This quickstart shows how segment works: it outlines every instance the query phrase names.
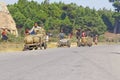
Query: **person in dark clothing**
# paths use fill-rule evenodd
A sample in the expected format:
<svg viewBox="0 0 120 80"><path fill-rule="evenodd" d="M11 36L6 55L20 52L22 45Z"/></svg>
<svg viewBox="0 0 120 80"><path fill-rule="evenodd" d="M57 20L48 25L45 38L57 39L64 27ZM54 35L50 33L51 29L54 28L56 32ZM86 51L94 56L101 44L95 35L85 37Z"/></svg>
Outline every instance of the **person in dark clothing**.
<svg viewBox="0 0 120 80"><path fill-rule="evenodd" d="M80 39L81 37L81 33L80 29L77 29L76 36L77 39Z"/></svg>
<svg viewBox="0 0 120 80"><path fill-rule="evenodd" d="M65 35L63 32L63 30L61 30L59 34L59 39L61 39L59 40L64 39Z"/></svg>

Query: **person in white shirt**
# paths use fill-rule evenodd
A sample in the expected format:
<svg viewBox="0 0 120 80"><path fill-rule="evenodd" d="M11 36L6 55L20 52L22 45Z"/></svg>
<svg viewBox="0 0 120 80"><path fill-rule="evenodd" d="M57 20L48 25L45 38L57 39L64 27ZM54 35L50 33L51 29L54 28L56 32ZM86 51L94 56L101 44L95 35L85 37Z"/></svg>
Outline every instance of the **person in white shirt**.
<svg viewBox="0 0 120 80"><path fill-rule="evenodd" d="M41 28L41 26L40 28L36 22L35 22L33 27L32 28L29 32L31 34L35 34L35 29Z"/></svg>
<svg viewBox="0 0 120 80"><path fill-rule="evenodd" d="M46 42L49 42L49 36L46 32Z"/></svg>

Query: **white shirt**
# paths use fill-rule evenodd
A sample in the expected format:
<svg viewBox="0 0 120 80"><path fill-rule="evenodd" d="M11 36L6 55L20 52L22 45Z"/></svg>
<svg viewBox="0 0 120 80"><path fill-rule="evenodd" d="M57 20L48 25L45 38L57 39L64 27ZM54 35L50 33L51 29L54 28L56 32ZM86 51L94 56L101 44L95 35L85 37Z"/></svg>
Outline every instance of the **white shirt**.
<svg viewBox="0 0 120 80"><path fill-rule="evenodd" d="M30 33L36 28L42 28L38 26L37 27L33 26L31 30L28 32Z"/></svg>
<svg viewBox="0 0 120 80"><path fill-rule="evenodd" d="M49 36L47 34L46 36L46 40L48 43L49 40Z"/></svg>

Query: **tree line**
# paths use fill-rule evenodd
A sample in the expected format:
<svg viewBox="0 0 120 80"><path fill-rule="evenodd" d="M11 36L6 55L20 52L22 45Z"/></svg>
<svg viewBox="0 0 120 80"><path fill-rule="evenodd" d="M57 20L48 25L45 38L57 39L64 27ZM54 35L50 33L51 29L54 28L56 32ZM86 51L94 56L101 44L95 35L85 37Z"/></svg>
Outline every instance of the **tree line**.
<svg viewBox="0 0 120 80"><path fill-rule="evenodd" d="M47 32L58 33L60 29L63 29L66 34L68 34L74 30L78 28L80 28L83 30L90 31L91 33L100 35L107 31L111 31L112 32L114 28L115 21L115 17L114 14L116 13L111 10L108 10L104 8L99 10L91 9L88 7L79 6L74 3L66 4L62 2L56 3L57 2L51 3L50 4L49 0L45 0L41 3L39 3L35 1L22 0L18 0L18 2L14 4L8 5L8 8L16 23L18 29L21 35L22 34L23 34L24 29L27 28L32 28L34 22L38 22L38 24L42 24Z"/></svg>

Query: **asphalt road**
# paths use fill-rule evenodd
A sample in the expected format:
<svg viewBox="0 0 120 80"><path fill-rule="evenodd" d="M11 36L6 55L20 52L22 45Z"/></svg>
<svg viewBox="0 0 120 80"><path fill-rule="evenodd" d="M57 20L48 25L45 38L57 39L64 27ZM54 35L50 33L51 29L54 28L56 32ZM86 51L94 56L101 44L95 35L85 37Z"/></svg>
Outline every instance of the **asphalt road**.
<svg viewBox="0 0 120 80"><path fill-rule="evenodd" d="M104 46L97 46L89 47L71 48L59 48L43 50L32 51L28 51L11 53L1 53L0 56L0 80L120 80L120 47L119 45L115 45L109 46L111 45L108 45Z"/></svg>

